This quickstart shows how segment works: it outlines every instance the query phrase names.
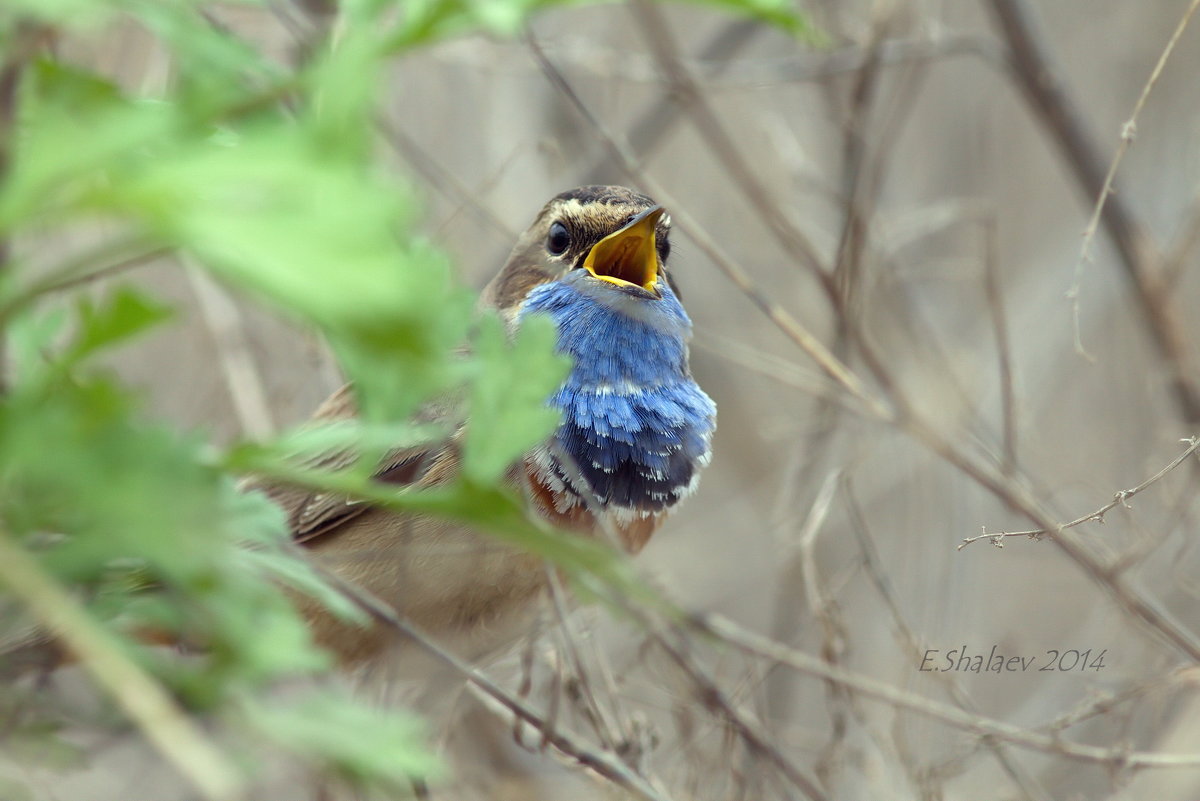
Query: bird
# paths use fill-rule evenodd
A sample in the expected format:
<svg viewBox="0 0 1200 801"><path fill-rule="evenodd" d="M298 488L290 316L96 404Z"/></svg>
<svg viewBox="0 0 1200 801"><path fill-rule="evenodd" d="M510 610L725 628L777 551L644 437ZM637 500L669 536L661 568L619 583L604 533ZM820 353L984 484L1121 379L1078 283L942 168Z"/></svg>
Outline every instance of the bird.
<svg viewBox="0 0 1200 801"><path fill-rule="evenodd" d="M546 315L555 325L557 351L571 358L570 372L547 402L561 413L557 429L509 469L505 478L524 499L530 516L554 527L588 537L612 536L630 555L639 552L673 509L695 491L701 471L710 461L717 407L692 377L688 360L692 326L669 268L671 217L648 196L621 186L588 185L558 194L544 205L480 297L480 308L494 309L511 332L535 315ZM474 652L497 647L546 589L547 572L541 558L455 522L398 512L299 487L258 484L285 513L292 536L320 564L388 604L428 635L472 644L461 647ZM376 482L417 489L441 486L456 477L466 420L443 442L395 449L373 470ZM338 619L313 599L299 599L317 640L346 665L360 665L379 658L396 639L391 632ZM343 420L356 415L352 385L337 390L312 416L315 423ZM419 415L424 422L452 420L458 405L450 398L432 401Z"/></svg>

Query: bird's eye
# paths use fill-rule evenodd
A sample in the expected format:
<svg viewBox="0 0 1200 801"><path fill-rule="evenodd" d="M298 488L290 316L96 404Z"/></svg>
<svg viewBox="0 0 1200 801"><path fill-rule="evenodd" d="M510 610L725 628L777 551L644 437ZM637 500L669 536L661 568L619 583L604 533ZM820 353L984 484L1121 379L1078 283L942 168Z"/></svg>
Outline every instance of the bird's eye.
<svg viewBox="0 0 1200 801"><path fill-rule="evenodd" d="M661 262L665 264L667 261L671 251L671 245L669 240L665 237L657 240L657 248L659 256Z"/></svg>
<svg viewBox="0 0 1200 801"><path fill-rule="evenodd" d="M552 255L560 255L566 251L570 244L571 239L569 231L563 223L556 221L551 225L547 240L547 250Z"/></svg>

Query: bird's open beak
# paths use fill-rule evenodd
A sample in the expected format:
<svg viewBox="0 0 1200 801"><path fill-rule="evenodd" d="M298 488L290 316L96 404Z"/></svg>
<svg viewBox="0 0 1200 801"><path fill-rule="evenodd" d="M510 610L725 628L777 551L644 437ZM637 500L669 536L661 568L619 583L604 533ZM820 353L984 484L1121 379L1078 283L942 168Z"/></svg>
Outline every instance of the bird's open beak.
<svg viewBox="0 0 1200 801"><path fill-rule="evenodd" d="M619 286L634 286L656 294L655 286L658 274L658 264L655 234L656 224L666 210L661 206L655 206L637 216L622 228L596 243L586 257L583 265L592 276Z"/></svg>

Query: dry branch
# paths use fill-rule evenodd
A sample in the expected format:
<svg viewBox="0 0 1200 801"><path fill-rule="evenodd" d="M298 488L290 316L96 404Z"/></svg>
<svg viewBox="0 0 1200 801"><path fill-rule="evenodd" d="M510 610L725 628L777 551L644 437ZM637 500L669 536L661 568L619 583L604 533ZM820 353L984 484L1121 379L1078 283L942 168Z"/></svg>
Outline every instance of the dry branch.
<svg viewBox="0 0 1200 801"><path fill-rule="evenodd" d="M244 798L246 780L239 768L209 740L203 731L174 700L166 689L118 647L75 599L42 569L41 565L5 532L0 530L0 584L4 584L23 602L38 621L57 636L62 645L79 659L81 665L137 725L146 738L193 786L205 801L233 801Z"/></svg>
<svg viewBox="0 0 1200 801"><path fill-rule="evenodd" d="M1147 768L1200 768L1200 755L1189 753L1180 754L1145 752L1124 748L1107 748L1076 743L1058 737L1037 732L984 716L968 713L959 709L894 687L869 677L829 665L825 661L751 632L720 616L694 616L689 622L694 629L743 650L814 677L838 683L853 691L896 707L914 712L983 738L990 738L1080 762L1099 764L1114 770L1135 770Z"/></svg>
<svg viewBox="0 0 1200 801"><path fill-rule="evenodd" d="M1010 48L1009 67L1020 90L1049 132L1074 173L1076 181L1089 202L1102 197L1100 220L1116 246L1124 269L1133 286L1151 337L1171 376L1175 402L1186 423L1200 422L1200 391L1192 374L1188 342L1178 306L1174 302L1159 265L1159 255L1151 236L1125 202L1119 191L1109 194L1112 183L1106 180L1105 161L1051 55L1051 50L1034 24L1033 14L1026 0L987 0Z"/></svg>
<svg viewBox="0 0 1200 801"><path fill-rule="evenodd" d="M1076 351L1085 355L1080 329L1080 298L1082 281L1085 264L1092 260L1091 250L1103 209L1113 191L1113 184L1117 170L1126 152L1136 136L1138 118L1150 94L1160 77L1166 63L1196 10L1200 5L1200 0L1193 0L1176 27L1139 96L1129 118L1122 127L1119 144L1106 173L1103 186L1097 197L1084 234L1079 255L1076 262L1072 284L1067 296L1072 300Z"/></svg>
<svg viewBox="0 0 1200 801"><path fill-rule="evenodd" d="M1056 534L1088 522L1103 522L1106 514L1119 505L1129 508L1128 500L1158 481L1181 464L1200 447L1200 439L1194 436L1181 441L1189 443L1189 447L1168 464L1152 476L1131 489L1118 491L1110 502L1096 510L1066 523L1051 527L1009 532L988 532L965 539L958 545L958 551L974 542L986 539L998 547L1003 547L1004 538L1025 537L1032 539L1040 539L1048 534Z"/></svg>

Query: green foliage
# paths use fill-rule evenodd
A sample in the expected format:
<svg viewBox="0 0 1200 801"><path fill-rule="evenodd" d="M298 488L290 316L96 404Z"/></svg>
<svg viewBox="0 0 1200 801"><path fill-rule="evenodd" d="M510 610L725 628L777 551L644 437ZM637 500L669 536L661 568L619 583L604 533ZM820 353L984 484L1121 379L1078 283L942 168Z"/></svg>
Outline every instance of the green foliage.
<svg viewBox="0 0 1200 801"><path fill-rule="evenodd" d="M363 706L354 699L338 692L326 692L283 706L251 705L247 711L253 725L271 738L285 744L311 764L324 765L355 783L371 780L384 782L401 790L410 790L412 778L436 776L440 771L440 763L426 754L422 745L425 734L415 720L397 715L389 711Z"/></svg>
<svg viewBox="0 0 1200 801"><path fill-rule="evenodd" d="M25 64L11 164L0 176L0 240L68 237L101 221L125 243L185 255L233 288L324 334L355 386L361 421L284 434L273 441L215 449L202 435L147 419L134 392L99 366L108 354L172 319L169 308L129 288L117 288L102 298L52 294L46 289L107 268L112 242L48 268L11 260L0 275L0 324L9 358L6 393L0 395L0 535L25 549L87 606L92 619L188 706L238 719L286 749L361 783L399 784L435 769L411 721L326 692L285 704L262 701L273 682L328 669L330 659L314 646L288 592L313 595L347 618L362 615L294 554L281 512L262 496L238 492L237 477L249 470L413 512L462 520L555 561L582 586L606 586L627 594L645 593L625 563L604 545L545 530L529 522L503 478L510 465L552 430L557 418L543 403L566 373L548 321L532 320L511 338L496 317L473 320L471 294L455 284L447 257L416 235L420 209L411 189L377 164L373 136L380 78L394 53L464 33L516 34L534 11L583 0L406 0L399 15L392 1L346 0L338 37L300 68L288 70L206 19L199 0L8 0L0 10L0 54L15 54L47 30L77 34L120 16L153 37L171 57L171 82L138 94L47 51ZM369 467L388 448L445 438L451 431L408 421L420 404L452 392L466 399L470 414L460 480L431 492L398 492L369 482ZM706 0L723 8L800 34L805 25L785 0ZM148 633L192 646L189 658L140 644ZM26 730L40 742L54 735L35 721ZM18 798L21 792L0 780L0 796Z"/></svg>
<svg viewBox="0 0 1200 801"><path fill-rule="evenodd" d="M498 483L513 457L550 434L558 423L558 415L543 403L567 375L569 364L566 359L554 354L555 330L549 319L534 319L524 323L508 347L503 324L496 316L483 317L475 343L478 372L473 382L467 443L463 455L463 467L466 478L486 486Z"/></svg>

